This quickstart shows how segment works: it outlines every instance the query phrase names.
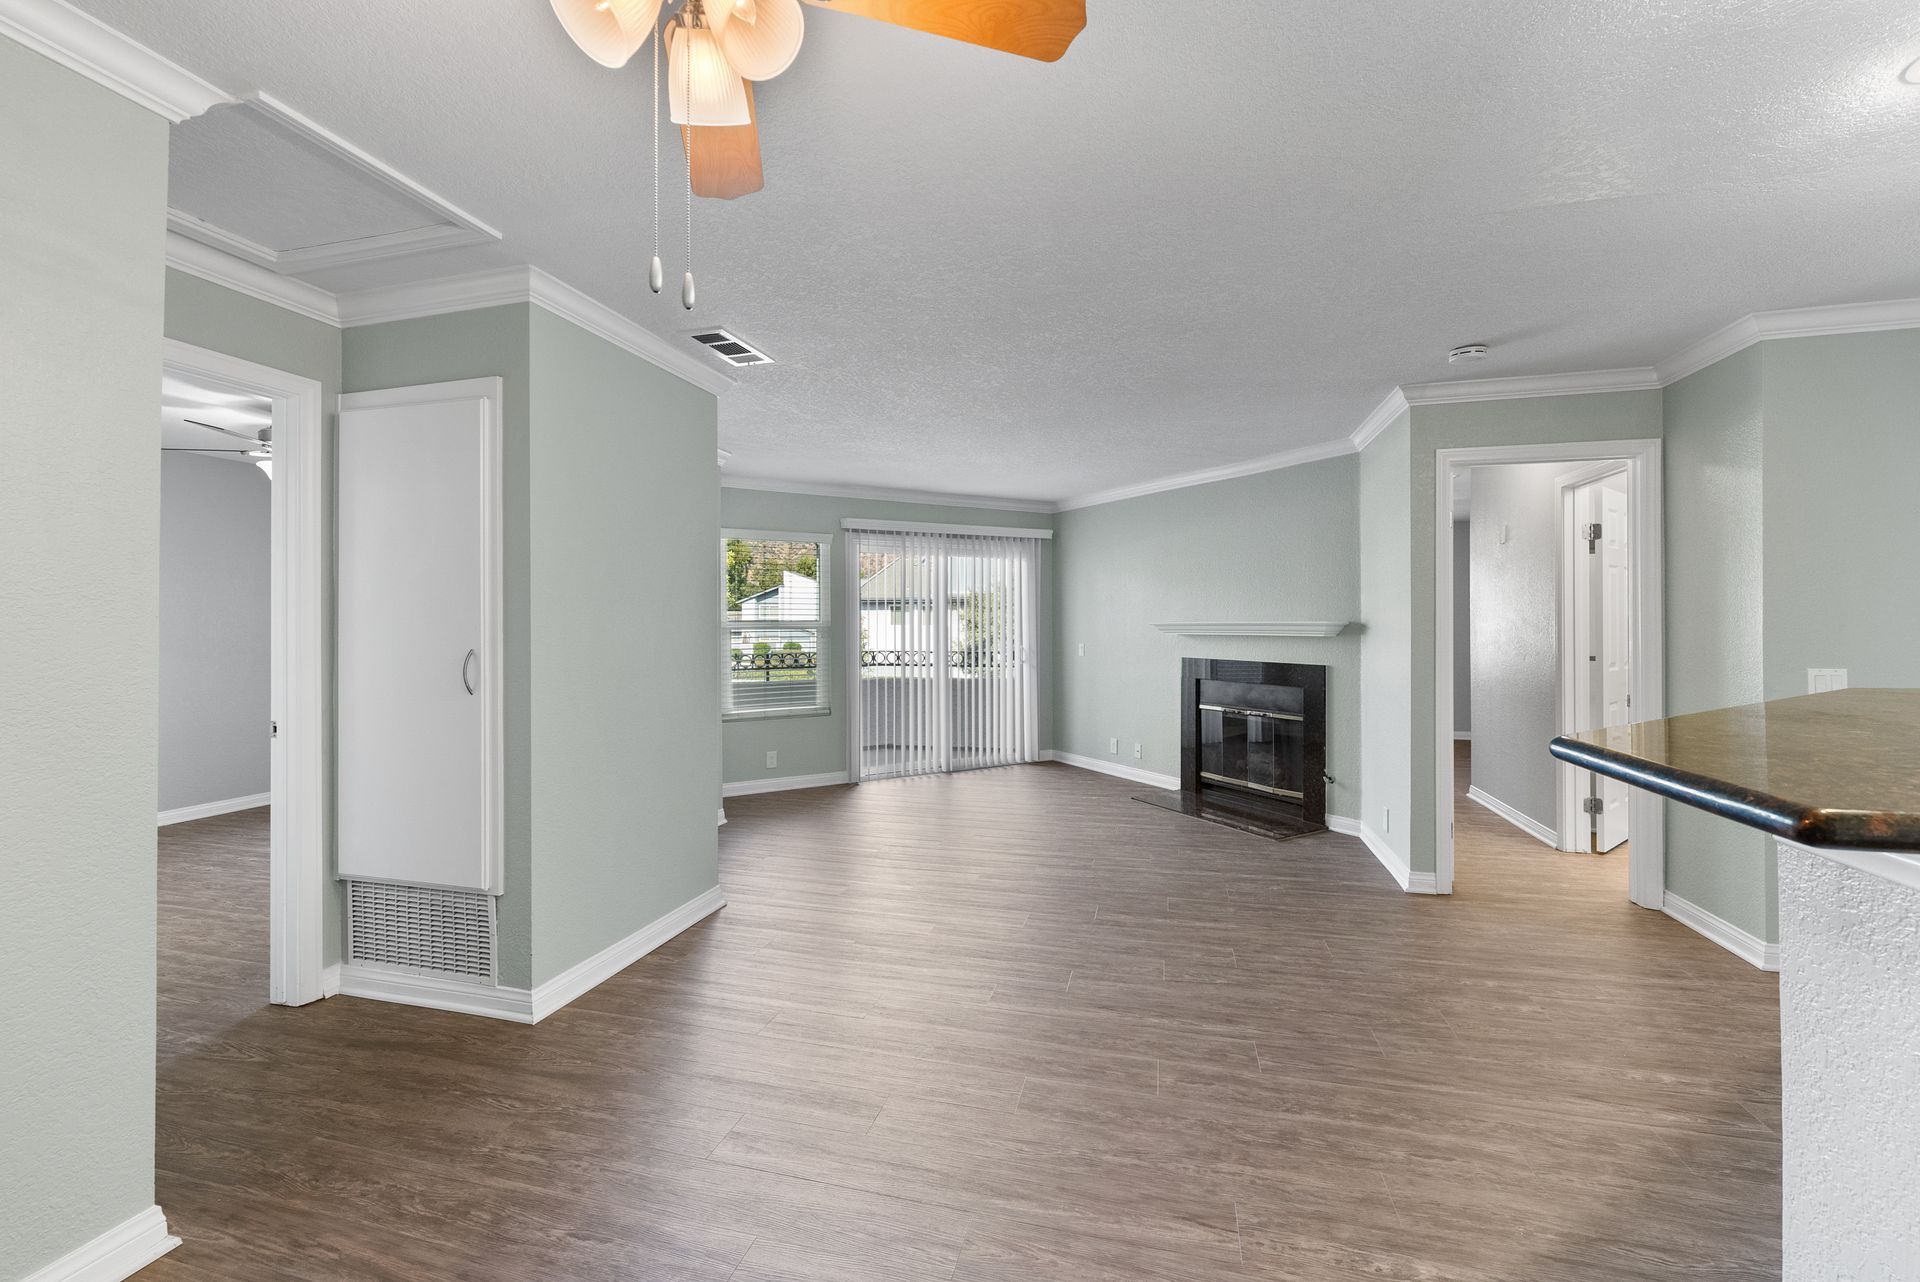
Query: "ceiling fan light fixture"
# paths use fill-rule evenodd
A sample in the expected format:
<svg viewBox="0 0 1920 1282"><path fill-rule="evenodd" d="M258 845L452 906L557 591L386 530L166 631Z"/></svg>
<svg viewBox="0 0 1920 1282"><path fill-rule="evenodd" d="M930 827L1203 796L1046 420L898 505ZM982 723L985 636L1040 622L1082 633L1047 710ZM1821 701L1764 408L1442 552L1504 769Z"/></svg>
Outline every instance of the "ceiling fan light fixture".
<svg viewBox="0 0 1920 1282"><path fill-rule="evenodd" d="M592 59L609 68L623 67L646 41L658 17L663 0L550 0L553 10L576 45Z"/></svg>
<svg viewBox="0 0 1920 1282"><path fill-rule="evenodd" d="M697 126L740 126L752 123L745 84L739 72L730 64L712 30L702 27L693 28L675 26L669 48L669 102L672 123Z"/></svg>
<svg viewBox="0 0 1920 1282"><path fill-rule="evenodd" d="M730 17L716 26L721 49L735 71L747 80L764 81L777 77L791 66L801 48L804 32L804 16L799 0L747 0L743 6L731 0L723 0L714 7L717 12L733 9Z"/></svg>

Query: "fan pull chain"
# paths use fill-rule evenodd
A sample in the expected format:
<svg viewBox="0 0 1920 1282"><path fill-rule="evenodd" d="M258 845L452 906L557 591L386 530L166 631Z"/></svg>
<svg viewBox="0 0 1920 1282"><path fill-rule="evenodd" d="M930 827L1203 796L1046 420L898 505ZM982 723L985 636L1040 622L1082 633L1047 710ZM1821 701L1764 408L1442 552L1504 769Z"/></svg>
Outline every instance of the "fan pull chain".
<svg viewBox="0 0 1920 1282"><path fill-rule="evenodd" d="M693 58L692 28L689 24L684 62L686 85L685 113L689 122L683 129L686 158L686 239L685 254L686 270L683 280L682 301L684 309L693 310L696 299L695 282L692 267L692 153L695 130L692 124L693 108L691 93L691 74ZM697 0L688 7L697 15L700 7Z"/></svg>
<svg viewBox="0 0 1920 1282"><path fill-rule="evenodd" d="M664 281L664 271L660 253L660 179L659 162L660 140L660 45L663 23L656 22L652 36L653 108L653 252L650 265L649 280L651 291L656 294L662 292Z"/></svg>

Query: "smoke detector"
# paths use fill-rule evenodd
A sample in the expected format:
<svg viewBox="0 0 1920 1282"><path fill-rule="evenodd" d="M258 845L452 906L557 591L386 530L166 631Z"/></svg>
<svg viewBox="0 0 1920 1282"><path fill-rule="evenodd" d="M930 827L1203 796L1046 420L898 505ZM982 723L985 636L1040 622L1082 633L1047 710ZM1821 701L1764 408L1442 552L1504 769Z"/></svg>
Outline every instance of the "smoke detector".
<svg viewBox="0 0 1920 1282"><path fill-rule="evenodd" d="M1448 352L1448 361L1455 364L1476 362L1486 359L1490 353L1486 344L1469 344L1456 347Z"/></svg>
<svg viewBox="0 0 1920 1282"><path fill-rule="evenodd" d="M729 364L738 367L763 365L774 363L770 356L726 329L720 328L708 328L693 332L689 337Z"/></svg>

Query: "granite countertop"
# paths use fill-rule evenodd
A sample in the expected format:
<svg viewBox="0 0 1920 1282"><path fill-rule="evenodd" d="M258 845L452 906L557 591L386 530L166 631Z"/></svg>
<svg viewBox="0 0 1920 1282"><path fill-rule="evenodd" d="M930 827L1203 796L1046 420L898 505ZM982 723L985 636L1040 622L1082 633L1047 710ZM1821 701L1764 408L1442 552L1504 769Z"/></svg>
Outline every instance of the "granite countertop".
<svg viewBox="0 0 1920 1282"><path fill-rule="evenodd" d="M1920 689L1848 689L1615 727L1553 739L1549 747L1555 757L1806 846L1920 853Z"/></svg>

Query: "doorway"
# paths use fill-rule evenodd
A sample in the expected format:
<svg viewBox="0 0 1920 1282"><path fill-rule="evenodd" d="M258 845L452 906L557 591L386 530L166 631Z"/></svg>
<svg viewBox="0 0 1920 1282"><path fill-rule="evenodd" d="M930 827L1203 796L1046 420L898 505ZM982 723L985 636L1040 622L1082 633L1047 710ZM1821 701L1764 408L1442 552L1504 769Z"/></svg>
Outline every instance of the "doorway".
<svg viewBox="0 0 1920 1282"><path fill-rule="evenodd" d="M268 933L268 1001L298 1006L324 997L324 900L329 891L325 868L323 526L321 385L317 381L169 339L164 346L162 381L163 433L169 418L199 420L172 434L171 458L220 459L223 467L253 467L264 473L268 489L266 530L269 589L267 595L266 723L257 729L266 746L269 856ZM186 412L168 416L170 402Z"/></svg>
<svg viewBox="0 0 1920 1282"><path fill-rule="evenodd" d="M1504 464L1555 464L1560 522L1549 521L1547 564L1562 562L1557 586L1559 636L1571 639L1587 623L1604 630L1608 584L1605 569L1583 579L1588 611L1577 626L1573 617L1572 534L1577 527L1600 524L1611 503L1621 538L1613 549L1604 548L1604 536L1592 555L1603 567L1611 558L1616 570L1610 586L1621 598L1614 613L1616 670L1599 673L1607 653L1604 646L1579 653L1594 670L1577 689L1573 664L1562 649L1558 677L1550 671L1544 680L1557 719L1531 731L1513 746L1529 762L1545 758L1547 738L1588 724L1606 724L1630 706L1629 720L1651 720L1662 715L1663 666L1660 442L1650 440L1436 450L1434 708L1430 742L1434 745L1436 889L1451 894L1456 853L1456 590L1468 551L1456 543L1455 476ZM1594 787L1581 772L1558 766L1558 800L1550 815L1535 815L1533 827L1513 821L1544 842L1564 849L1592 849L1595 818L1605 819L1604 807L1614 801L1616 817L1599 839L1608 840L1625 827L1633 839L1627 843L1629 898L1641 906L1658 909L1664 904L1663 814L1659 799L1636 789L1597 796L1603 814L1591 817L1584 793ZM1486 708L1473 696L1470 751L1478 758L1491 749ZM1571 518L1584 511L1590 519L1575 522ZM1610 687L1616 706L1605 707Z"/></svg>
<svg viewBox="0 0 1920 1282"><path fill-rule="evenodd" d="M1050 531L850 522L847 541L851 590L849 663L851 760L857 782L1018 764L1039 760L1037 655L1039 651L1040 546Z"/></svg>

